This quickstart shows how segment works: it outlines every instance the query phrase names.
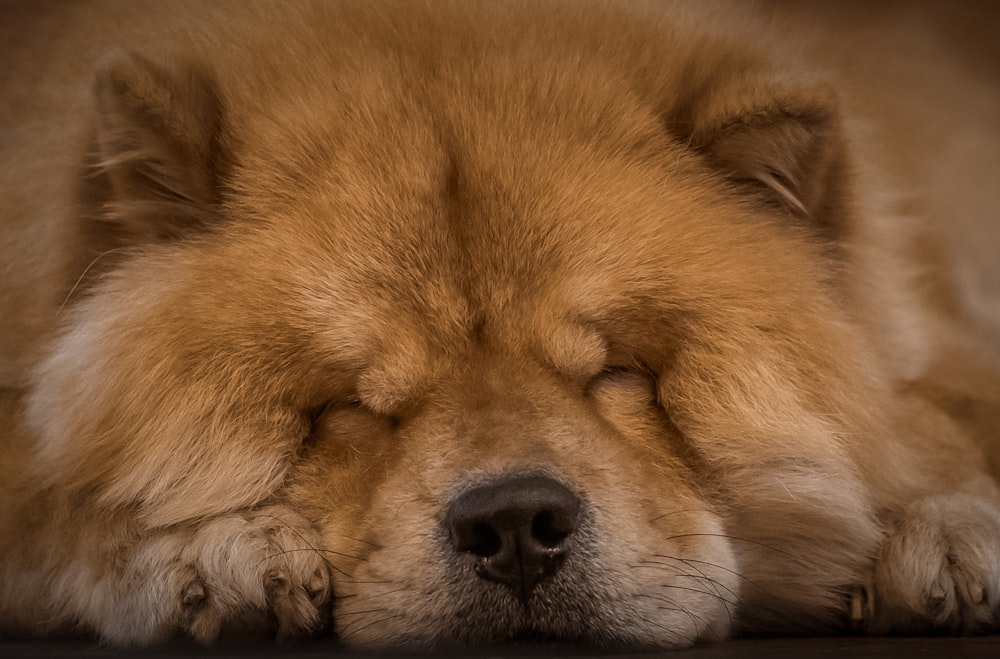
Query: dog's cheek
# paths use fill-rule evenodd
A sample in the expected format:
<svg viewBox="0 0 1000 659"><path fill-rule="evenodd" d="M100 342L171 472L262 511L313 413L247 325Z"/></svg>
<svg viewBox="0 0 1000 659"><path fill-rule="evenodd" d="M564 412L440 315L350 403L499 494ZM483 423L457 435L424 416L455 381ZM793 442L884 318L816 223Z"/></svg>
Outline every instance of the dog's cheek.
<svg viewBox="0 0 1000 659"><path fill-rule="evenodd" d="M833 415L816 413L804 405L793 376L777 358L767 359L766 345L760 343L756 354L724 361L707 352L698 354L691 350L680 356L673 371L658 382L659 397L688 441L704 459L706 474L718 474L718 497L725 516L727 531L740 540L733 544L746 583L768 583L768 589L748 588L743 595L743 622L758 629L785 630L790 619L803 628L841 623L845 589L864 580L879 534L871 503L871 496L852 459L845 432Z"/></svg>
<svg viewBox="0 0 1000 659"><path fill-rule="evenodd" d="M251 505L268 496L281 482L307 423L286 393L292 389L291 356L289 335L272 327L254 332L251 311L226 309L198 289L198 274L186 268L181 253L170 259L148 258L120 271L71 311L65 331L36 372L27 405L27 421L39 438L39 468L49 483L81 502L105 508L134 507L145 526L156 527Z"/></svg>
<svg viewBox="0 0 1000 659"><path fill-rule="evenodd" d="M698 454L677 429L657 400L654 382L649 374L614 374L593 385L591 395L602 418L614 429L601 464L612 464L612 479L597 495L604 498L608 513L603 516L606 537L602 542L604 550L618 567L617 581L640 602L658 602L666 598L693 614L698 621L685 632L695 637L716 638L727 633L744 584L738 578L741 568L717 499L716 475L709 471ZM687 621L677 620L678 629L685 628ZM623 537L631 537L626 547L619 540ZM726 595L703 597L707 592Z"/></svg>
<svg viewBox="0 0 1000 659"><path fill-rule="evenodd" d="M681 476L688 473L699 473L699 480L705 481L710 474L695 448L687 442L657 398L656 386L651 375L645 374L622 372L599 378L592 383L589 393L600 416L615 428L620 438L639 451L654 455L654 464L669 464L674 477L693 483L696 479Z"/></svg>
<svg viewBox="0 0 1000 659"><path fill-rule="evenodd" d="M348 536L357 538L370 534L363 526L375 499L387 477L397 466L401 458L401 446L397 440L394 420L359 407L347 406L329 410L317 422L314 433L303 447L289 473L289 482L282 495L301 509L313 509L313 519L323 519L322 525L333 530L332 537Z"/></svg>

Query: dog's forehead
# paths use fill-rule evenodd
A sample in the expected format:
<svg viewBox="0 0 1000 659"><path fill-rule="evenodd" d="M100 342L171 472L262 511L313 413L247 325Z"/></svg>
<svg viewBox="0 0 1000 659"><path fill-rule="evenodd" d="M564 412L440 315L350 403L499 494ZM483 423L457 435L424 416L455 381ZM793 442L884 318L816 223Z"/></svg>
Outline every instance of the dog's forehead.
<svg viewBox="0 0 1000 659"><path fill-rule="evenodd" d="M300 232L293 225L290 240L302 243L302 265L312 273L302 283L314 292L326 285L328 295L347 295L354 308L348 315L371 314L392 318L397 325L405 316L422 325L441 326L436 333L481 333L502 326L509 331L520 325L534 326L544 318L596 319L629 299L632 292L656 284L648 271L651 262L658 259L649 244L624 242L621 235L655 231L648 211L633 208L636 189L623 189L601 166L581 164L573 169L575 180L563 173L525 171L503 178L469 168L441 170L437 187L428 180L417 193L413 182L360 182L348 203L310 214L311 230ZM618 218L619 226L606 227L608 218Z"/></svg>
<svg viewBox="0 0 1000 659"><path fill-rule="evenodd" d="M509 56L481 54L472 61L442 51L431 70L420 69L419 86L395 57L376 51L361 70L336 65L337 84L314 85L334 74L303 71L282 78L281 94L268 97L266 104L249 100L264 116L245 117L246 143L255 147L241 154L248 184L232 188L245 196L253 214L266 216L281 236L273 242L292 246L296 281L312 318L345 348L338 355L365 355L378 351L379 338L404 327L445 347L492 334L529 345L551 317L572 326L659 310L712 311L720 299L748 308L772 282L752 285L761 275L780 282L781 259L792 253L765 223L742 222L732 193L685 142L670 136L660 109L639 84L623 84L622 69L610 69L575 40L570 53L542 77L524 76ZM554 345L586 345L588 341L549 340Z"/></svg>
<svg viewBox="0 0 1000 659"><path fill-rule="evenodd" d="M486 342L509 352L535 352L564 371L584 374L602 366L607 348L606 336L615 324L647 331L667 313L697 310L698 300L739 299L744 286L770 257L741 248L728 249L724 264L707 246L721 240L731 246L755 244L750 223L740 223L737 210L687 145L675 143L652 114L623 99L616 131L602 132L595 119L614 106L573 108L576 115L531 116L528 99L458 98L456 112L420 99L391 94L335 126L315 127L304 152L279 162L252 161L249 166L272 172L270 176L255 176L256 187L246 191L257 215L263 213L281 238L270 242L291 245L294 286L304 303L308 326L325 350L349 367L360 368L380 355L418 373L412 364L436 353L461 354L465 346ZM424 346L389 358L383 346L417 344ZM297 159L309 161L310 176L296 172ZM645 339L633 330L625 342L640 343Z"/></svg>

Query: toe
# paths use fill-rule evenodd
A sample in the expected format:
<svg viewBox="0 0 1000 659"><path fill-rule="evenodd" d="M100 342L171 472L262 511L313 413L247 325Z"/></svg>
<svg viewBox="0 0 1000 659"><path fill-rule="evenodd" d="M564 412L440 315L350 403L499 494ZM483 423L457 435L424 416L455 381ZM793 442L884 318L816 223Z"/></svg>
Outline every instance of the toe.
<svg viewBox="0 0 1000 659"><path fill-rule="evenodd" d="M204 585L199 578L186 585L182 593L182 603L186 609L196 609L205 601L206 593Z"/></svg>

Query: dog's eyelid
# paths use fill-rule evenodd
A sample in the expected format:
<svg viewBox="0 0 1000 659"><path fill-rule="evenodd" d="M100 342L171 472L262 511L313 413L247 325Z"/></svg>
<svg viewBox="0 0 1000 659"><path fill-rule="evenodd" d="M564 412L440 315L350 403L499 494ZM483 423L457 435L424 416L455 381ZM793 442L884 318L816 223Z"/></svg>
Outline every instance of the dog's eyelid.
<svg viewBox="0 0 1000 659"><path fill-rule="evenodd" d="M328 398L316 404L304 408L301 413L303 417L309 425L311 435L316 429L316 427L328 413L340 409L359 409L365 407L358 396L354 395L341 398Z"/></svg>
<svg viewBox="0 0 1000 659"><path fill-rule="evenodd" d="M606 364L592 377L587 382L584 389L586 393L590 393L602 383L622 379L643 378L650 377L649 371L641 365L635 362L617 361L613 361Z"/></svg>
<svg viewBox="0 0 1000 659"><path fill-rule="evenodd" d="M323 417L327 412L332 404L332 400L326 400L318 404L307 407L302 410L301 414L304 421L306 431L303 437L303 441L307 442L312 440L317 433L320 424Z"/></svg>
<svg viewBox="0 0 1000 659"><path fill-rule="evenodd" d="M326 412L326 411L333 403L332 399L327 399L320 403L306 408L303 410L303 414L310 420L316 420Z"/></svg>
<svg viewBox="0 0 1000 659"><path fill-rule="evenodd" d="M600 374L605 375L609 375L627 373L646 376L652 376L654 371L645 360L639 358L634 355L634 351L628 348L612 345L609 351L609 356L602 368Z"/></svg>
<svg viewBox="0 0 1000 659"><path fill-rule="evenodd" d="M341 399L331 398L317 405L311 406L303 410L302 414L308 425L310 436L314 435L325 417L333 413L350 411L367 413L373 416L383 418L394 428L399 426L402 422L402 416L393 414L384 414L369 408L357 394Z"/></svg>

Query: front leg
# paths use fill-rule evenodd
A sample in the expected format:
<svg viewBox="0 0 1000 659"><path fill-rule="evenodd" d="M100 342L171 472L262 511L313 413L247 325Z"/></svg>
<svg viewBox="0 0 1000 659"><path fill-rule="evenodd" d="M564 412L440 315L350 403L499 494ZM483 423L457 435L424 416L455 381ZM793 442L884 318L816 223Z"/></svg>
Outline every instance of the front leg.
<svg viewBox="0 0 1000 659"><path fill-rule="evenodd" d="M101 567L101 576L91 583L81 582L70 595L76 602L78 621L117 646L143 645L186 634L203 643L213 642L224 627L267 614L275 621L279 638L312 634L323 630L330 620L326 608L331 596L330 572L318 544L318 536L307 521L284 506L270 506L155 531L136 543L110 552Z"/></svg>
<svg viewBox="0 0 1000 659"><path fill-rule="evenodd" d="M992 499L968 494L951 494L925 497L885 516L886 536L878 555L875 571L872 618L869 627L873 633L977 632L996 631L1000 622L1000 512Z"/></svg>

